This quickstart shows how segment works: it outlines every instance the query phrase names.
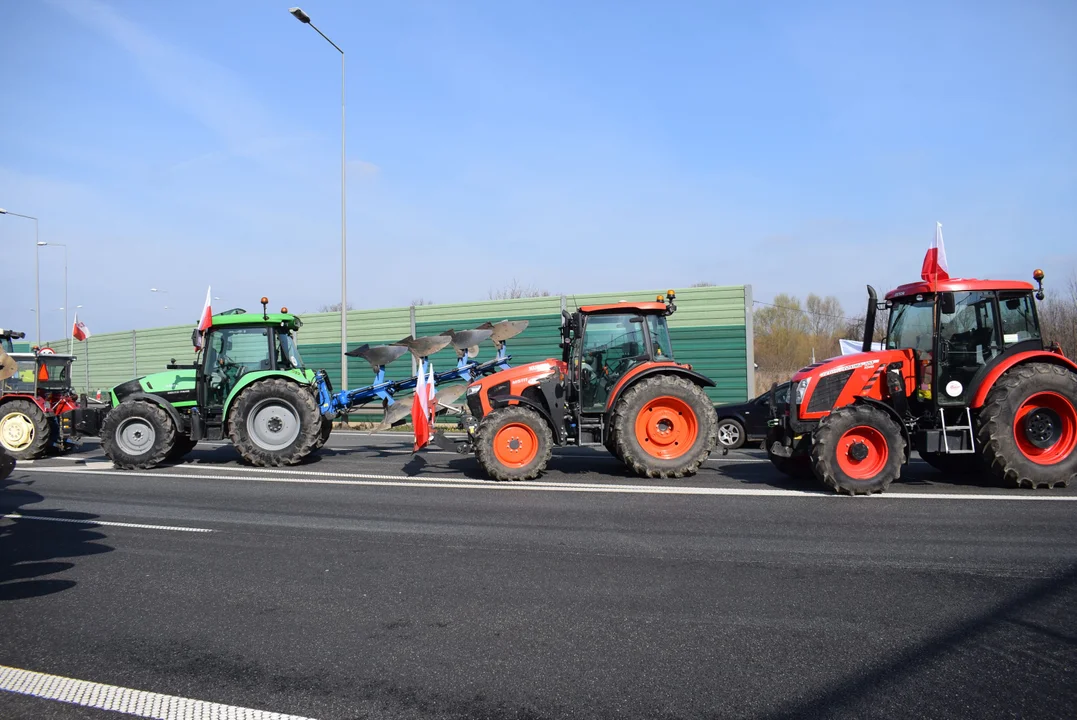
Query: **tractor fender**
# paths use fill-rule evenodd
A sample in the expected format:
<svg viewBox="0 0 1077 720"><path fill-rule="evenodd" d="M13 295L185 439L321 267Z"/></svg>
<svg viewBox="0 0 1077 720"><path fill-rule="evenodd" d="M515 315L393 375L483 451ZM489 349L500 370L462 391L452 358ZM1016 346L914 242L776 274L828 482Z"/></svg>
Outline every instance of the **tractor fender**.
<svg viewBox="0 0 1077 720"><path fill-rule="evenodd" d="M556 442L559 446L563 444L563 431L557 427L547 409L540 403L530 398L516 395L510 395L506 396L499 396L488 399L492 407L506 407L510 405L510 402L515 402L520 405L524 405L536 411L548 425L553 433Z"/></svg>
<svg viewBox="0 0 1077 720"><path fill-rule="evenodd" d="M151 402L159 406L167 412L174 422L177 433L181 433L186 432L186 426L178 410L170 403L162 397L153 393L138 392L125 395L123 402L138 400L143 400Z"/></svg>
<svg viewBox="0 0 1077 720"><path fill-rule="evenodd" d="M301 370L293 369L287 371L275 370L261 370L244 373L233 388L223 404L222 417L228 418L233 401L244 388L258 381L270 378L280 378L291 381L303 386L314 386L316 381L315 372L311 370ZM318 393L316 387L312 390L316 403L318 400Z"/></svg>
<svg viewBox="0 0 1077 720"><path fill-rule="evenodd" d="M882 401L872 398L861 396L857 396L851 405L868 405L887 413L895 422L898 426L905 442L904 459L903 463L907 464L910 458L911 450L911 438L907 427L903 419L894 408Z"/></svg>
<svg viewBox="0 0 1077 720"><path fill-rule="evenodd" d="M36 395L23 393L7 393L0 397L0 407L8 402L15 400L25 400L34 403L47 417L51 417L54 413L50 412L45 403L44 399Z"/></svg>
<svg viewBox="0 0 1077 720"><path fill-rule="evenodd" d="M656 362L652 361L639 366L625 374L611 392L606 405L607 413L612 409L622 393L641 379L661 374L668 374L683 377L702 387L714 387L716 383L709 378L682 365L672 362Z"/></svg>
<svg viewBox="0 0 1077 720"><path fill-rule="evenodd" d="M1033 362L1044 362L1058 365L1077 373L1077 364L1060 353L1045 350L1016 353L1003 359L988 370L980 380L970 402L970 408L977 409L983 407L988 394L998 379L1005 373L1017 365Z"/></svg>

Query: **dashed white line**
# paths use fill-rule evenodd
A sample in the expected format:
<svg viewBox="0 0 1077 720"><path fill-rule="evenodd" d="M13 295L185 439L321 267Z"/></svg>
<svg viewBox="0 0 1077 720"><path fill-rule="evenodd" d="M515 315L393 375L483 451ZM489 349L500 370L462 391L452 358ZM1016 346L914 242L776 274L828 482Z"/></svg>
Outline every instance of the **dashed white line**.
<svg viewBox="0 0 1077 720"><path fill-rule="evenodd" d="M198 472L182 473L156 470L147 472L99 469L53 468L33 468L25 471L32 473L112 475L125 477L216 480L275 483L421 488L426 489L467 489L497 491L576 492L585 493L722 496L823 498L853 500L826 490L798 490L774 488L721 488L665 485L642 485L566 483L539 481L513 482L497 482L460 478L405 476L377 474L319 472L313 471L230 467L229 471L237 474ZM917 500L963 500L1025 502L1077 502L1077 496L1038 495L1029 493L1009 494L917 493L899 491L866 496L861 499Z"/></svg>
<svg viewBox="0 0 1077 720"><path fill-rule="evenodd" d="M92 708L163 720L311 720L299 716L217 703L87 681L0 665L0 690Z"/></svg>
<svg viewBox="0 0 1077 720"><path fill-rule="evenodd" d="M100 526L108 526L169 531L203 533L215 532L211 529L204 528L133 523L75 518L70 518L30 515L11 513L0 517L16 520L27 520L82 524Z"/></svg>

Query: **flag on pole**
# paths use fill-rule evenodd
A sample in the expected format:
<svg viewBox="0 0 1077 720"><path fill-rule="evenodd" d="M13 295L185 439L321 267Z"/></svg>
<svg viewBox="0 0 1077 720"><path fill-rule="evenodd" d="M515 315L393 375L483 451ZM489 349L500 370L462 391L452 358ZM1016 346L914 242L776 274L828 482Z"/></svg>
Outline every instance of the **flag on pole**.
<svg viewBox="0 0 1077 720"><path fill-rule="evenodd" d="M950 278L944 246L941 223L937 223L935 237L924 258L921 276L924 281L935 283L939 280L945 280Z"/></svg>
<svg viewBox="0 0 1077 720"><path fill-rule="evenodd" d="M194 338L195 349L201 349L203 336L206 330L212 326L211 287L208 287L205 302Z"/></svg>
<svg viewBox="0 0 1077 720"><path fill-rule="evenodd" d="M427 381L421 364L417 376L417 384L413 396L411 412L415 438L414 451L416 452L430 442L430 394L427 388Z"/></svg>
<svg viewBox="0 0 1077 720"><path fill-rule="evenodd" d="M78 319L76 311L74 318L74 322L72 330L72 337L79 341L85 341L91 334L86 325Z"/></svg>

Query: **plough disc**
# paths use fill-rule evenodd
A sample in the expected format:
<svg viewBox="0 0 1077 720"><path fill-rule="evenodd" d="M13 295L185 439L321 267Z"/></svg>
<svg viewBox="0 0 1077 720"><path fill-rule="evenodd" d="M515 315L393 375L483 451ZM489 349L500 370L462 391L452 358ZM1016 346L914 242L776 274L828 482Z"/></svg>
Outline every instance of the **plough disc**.
<svg viewBox="0 0 1077 720"><path fill-rule="evenodd" d="M451 343L459 357L466 351L470 357L474 357L478 355L480 342L481 343L491 338L493 331L492 329L482 328L457 332L451 329L441 335L447 335L453 339Z"/></svg>
<svg viewBox="0 0 1077 720"><path fill-rule="evenodd" d="M495 323L486 322L479 326L477 330L492 330L491 339L495 343L500 343L517 335L527 328L529 324L528 320L505 320Z"/></svg>
<svg viewBox="0 0 1077 720"><path fill-rule="evenodd" d="M389 345L371 346L364 344L359 347L349 351L344 354L354 357L360 357L366 360L376 372L380 366L388 365L407 352L409 348L399 345Z"/></svg>
<svg viewBox="0 0 1077 720"><path fill-rule="evenodd" d="M406 347L416 358L421 359L434 354L449 345L452 339L449 335L438 335L416 338L409 336L393 344Z"/></svg>
<svg viewBox="0 0 1077 720"><path fill-rule="evenodd" d="M409 417L411 410L411 402L399 401L388 407L386 411L383 420L370 432L378 432L387 430L393 426L402 422Z"/></svg>

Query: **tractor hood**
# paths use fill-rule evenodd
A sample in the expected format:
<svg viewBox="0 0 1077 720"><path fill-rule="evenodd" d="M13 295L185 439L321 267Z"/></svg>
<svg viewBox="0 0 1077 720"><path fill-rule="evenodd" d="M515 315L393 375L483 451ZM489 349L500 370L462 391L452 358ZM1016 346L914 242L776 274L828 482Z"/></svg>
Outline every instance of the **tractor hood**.
<svg viewBox="0 0 1077 720"><path fill-rule="evenodd" d="M871 351L833 357L807 366L797 371L792 380L797 382L809 377L817 377L825 374L828 375L834 372L840 372L870 365L875 365L892 353L885 351Z"/></svg>
<svg viewBox="0 0 1077 720"><path fill-rule="evenodd" d="M196 371L192 369L180 369L160 372L148 375L118 385L112 389L112 402L115 406L135 393L144 393L158 395L172 404L194 403L196 399Z"/></svg>

